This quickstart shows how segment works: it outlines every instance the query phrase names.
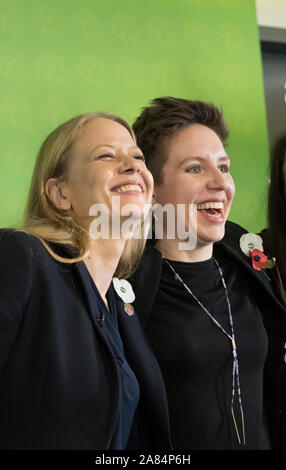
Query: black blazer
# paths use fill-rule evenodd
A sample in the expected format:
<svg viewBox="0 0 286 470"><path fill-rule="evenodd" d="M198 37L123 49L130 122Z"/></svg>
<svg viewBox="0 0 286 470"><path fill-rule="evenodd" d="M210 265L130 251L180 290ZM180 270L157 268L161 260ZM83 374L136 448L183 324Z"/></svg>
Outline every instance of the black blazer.
<svg viewBox="0 0 286 470"><path fill-rule="evenodd" d="M0 434L0 449L76 449L101 450L109 448L115 425L118 400L118 378L115 360L112 351L103 336L93 306L93 295L88 273L84 263L68 264L57 262L47 251L37 238L19 231L0 230ZM127 359L137 378L140 386L140 398L129 447L139 449L170 449L168 414L165 391L159 367L147 343L136 315L129 316L125 313L122 300L116 295L119 327ZM72 256L67 248L56 246L63 256Z"/></svg>
<svg viewBox="0 0 286 470"><path fill-rule="evenodd" d="M286 329L286 313L282 305L275 296L270 281L265 275L263 271L257 271L252 267L251 259L244 254L240 248L239 239L246 231L235 223L227 222L225 235L222 241L218 242L213 246L219 245L227 257L235 263L239 263L245 271L245 276L254 282L256 298L263 316L264 323L268 336L268 354L265 366L264 379L264 398L270 433L272 448L286 448L286 402L285 398L286 390L286 367L284 357L285 353ZM143 327L146 326L159 285L162 268L162 257L159 251L154 249L155 240L150 240L137 270L130 280L136 296L134 305Z"/></svg>

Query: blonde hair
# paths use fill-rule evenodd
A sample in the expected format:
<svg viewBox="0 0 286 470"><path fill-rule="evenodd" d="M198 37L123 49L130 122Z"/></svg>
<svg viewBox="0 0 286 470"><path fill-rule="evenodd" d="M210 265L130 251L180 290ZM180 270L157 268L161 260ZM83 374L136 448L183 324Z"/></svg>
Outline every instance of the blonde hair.
<svg viewBox="0 0 286 470"><path fill-rule="evenodd" d="M93 120L104 118L117 122L126 128L136 143L134 134L127 122L118 116L102 112L95 112L80 115L71 119L57 127L44 141L39 151L35 165L28 198L24 214L22 230L39 238L47 250L56 260L66 263L75 263L83 260L88 251L89 233L78 223L76 219L53 205L46 193L45 186L48 179L53 178L64 180L67 174L69 164L71 148L79 136L84 125ZM139 239L130 239L126 241L125 247L114 275L120 278L129 277L136 267L143 252L145 245L144 236ZM46 242L68 245L77 249L79 255L74 258L64 258L55 253Z"/></svg>

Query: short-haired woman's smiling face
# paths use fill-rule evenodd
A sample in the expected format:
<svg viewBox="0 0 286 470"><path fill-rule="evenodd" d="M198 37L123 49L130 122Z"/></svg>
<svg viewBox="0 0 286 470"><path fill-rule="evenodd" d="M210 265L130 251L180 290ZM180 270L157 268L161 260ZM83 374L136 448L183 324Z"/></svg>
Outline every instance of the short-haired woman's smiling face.
<svg viewBox="0 0 286 470"><path fill-rule="evenodd" d="M94 204L104 204L111 212L112 204L112 196L119 196L121 207L126 204L135 204L138 208L139 215L143 211L144 205L151 202L153 186L152 174L146 168L143 155L130 134L126 128L117 122L107 119L100 118L87 123L84 127L79 137L73 146L71 152L71 160L67 180L63 185L63 190L68 202L68 209L79 218L88 220L89 208Z"/></svg>
<svg viewBox="0 0 286 470"><path fill-rule="evenodd" d="M162 184L155 185L154 191L156 202L162 205L169 203L174 204L197 204L197 238L198 246L202 246L222 239L224 235L225 223L230 210L235 190L234 182L230 173L230 161L220 139L214 131L203 125L193 124L166 138L164 143L168 158L162 170L163 180Z"/></svg>

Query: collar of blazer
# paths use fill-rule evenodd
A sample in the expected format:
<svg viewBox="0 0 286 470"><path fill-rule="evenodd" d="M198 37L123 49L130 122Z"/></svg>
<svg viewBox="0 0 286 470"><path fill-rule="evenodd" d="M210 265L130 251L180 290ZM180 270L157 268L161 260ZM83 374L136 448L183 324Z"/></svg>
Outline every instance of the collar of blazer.
<svg viewBox="0 0 286 470"><path fill-rule="evenodd" d="M100 323L102 319L97 317L98 315L95 309L94 298L94 294L90 280L90 277L86 266L83 261L79 261L68 265L75 274L79 282L81 289L85 296L86 304L90 315L94 325L97 330L100 331ZM66 258L74 258L78 257L79 253L78 249L70 245L53 243L49 243L49 245L54 252L60 256Z"/></svg>
<svg viewBox="0 0 286 470"><path fill-rule="evenodd" d="M143 257L137 270L130 280L133 286L136 298L135 301L135 310L140 316L141 320L144 326L150 311L159 287L162 269L162 257L160 252L155 249L156 239L148 240ZM252 267L251 260L240 250L239 240L242 234L249 233L238 225L232 222L227 222L225 236L221 241L216 243L229 257L244 267L255 282L262 288L264 293L268 296L277 308L285 315L285 309L274 294L272 288L271 283L262 271L257 271Z"/></svg>

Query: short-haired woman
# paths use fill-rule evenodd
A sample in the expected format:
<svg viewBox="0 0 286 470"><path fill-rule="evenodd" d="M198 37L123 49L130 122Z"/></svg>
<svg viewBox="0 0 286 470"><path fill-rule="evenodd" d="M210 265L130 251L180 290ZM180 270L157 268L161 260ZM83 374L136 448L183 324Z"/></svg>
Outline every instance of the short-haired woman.
<svg viewBox="0 0 286 470"><path fill-rule="evenodd" d="M168 237L167 216L163 216L163 236L149 242L138 269L131 279L136 295L136 308L161 367L168 395L172 437L175 449L218 450L271 449L286 445L286 436L281 435L281 423L285 418L281 374L284 367L284 348L286 333L286 313L273 293L270 282L261 269L263 255L261 238L226 220L229 213L234 193L234 184L230 171L230 160L224 145L229 132L221 111L214 104L170 97L155 98L142 112L133 125L139 147L143 150L147 165L154 177L154 200L163 208L168 204L174 206L176 227L182 214L177 207L185 206L185 216L190 205L195 204L196 233L197 239L194 249L185 248L177 231L174 237ZM185 232L192 231L193 215L184 219Z"/></svg>

